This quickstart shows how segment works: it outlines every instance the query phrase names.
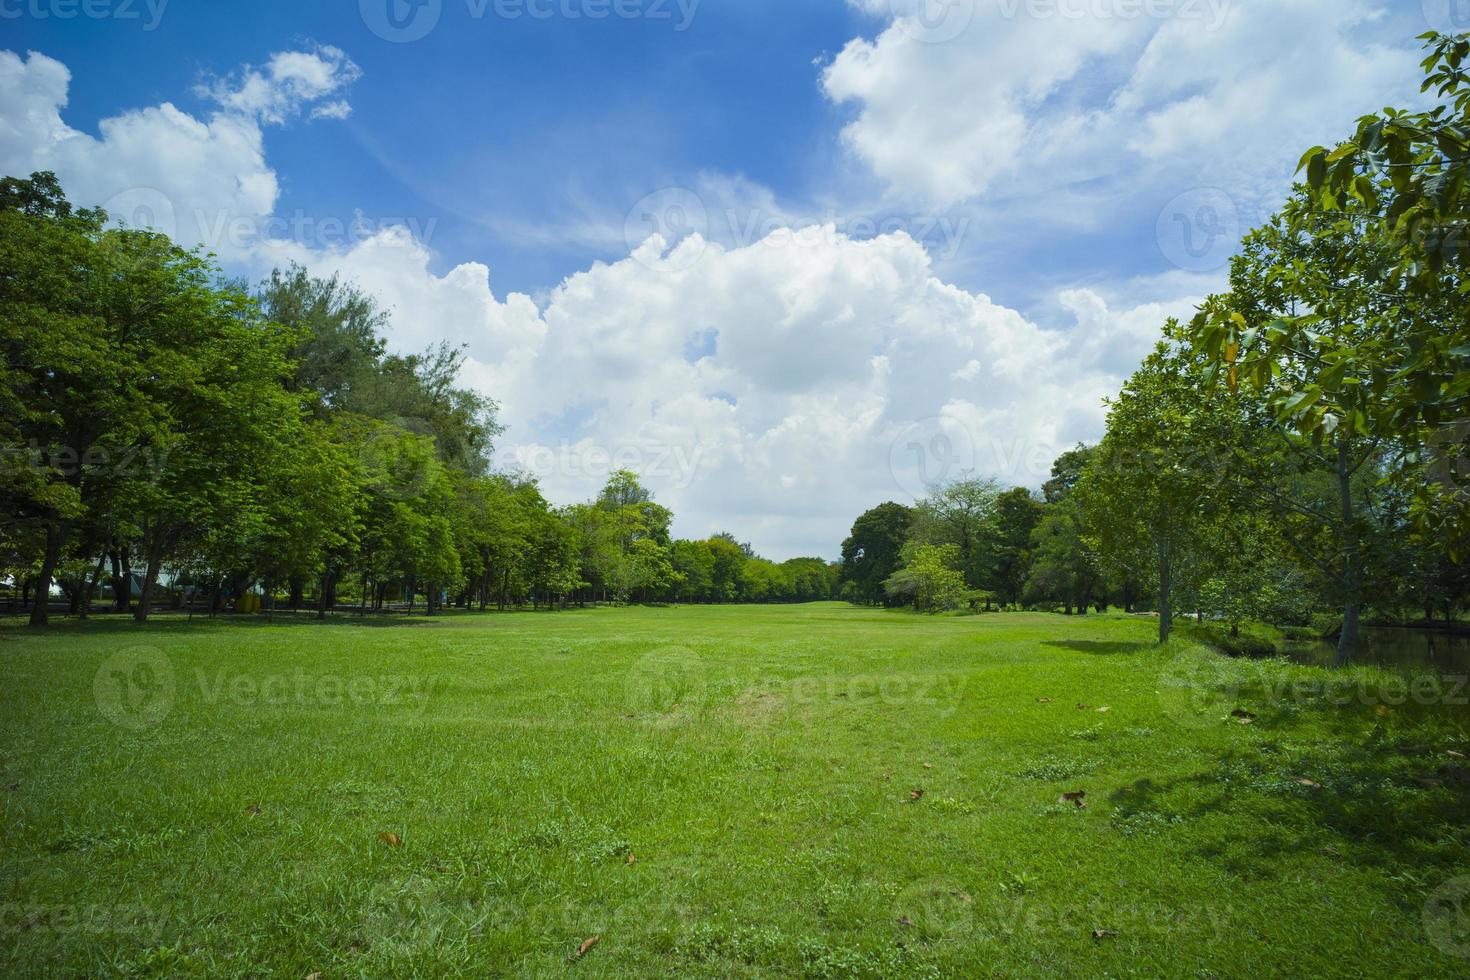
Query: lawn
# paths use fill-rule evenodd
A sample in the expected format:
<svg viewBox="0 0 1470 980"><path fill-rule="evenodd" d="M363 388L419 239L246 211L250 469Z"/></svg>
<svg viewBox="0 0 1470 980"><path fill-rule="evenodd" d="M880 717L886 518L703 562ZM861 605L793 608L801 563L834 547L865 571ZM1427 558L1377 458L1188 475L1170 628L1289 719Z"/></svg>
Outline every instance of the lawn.
<svg viewBox="0 0 1470 980"><path fill-rule="evenodd" d="M1467 691L1360 669L1342 675L1280 662L1228 661L1186 641L1155 649L1147 619L1016 614L943 618L822 604L790 607L694 607L330 622L98 622L40 633L2 628L0 902L4 975L365 975L1024 976L1467 975L1470 925L1457 913L1470 892Z"/></svg>

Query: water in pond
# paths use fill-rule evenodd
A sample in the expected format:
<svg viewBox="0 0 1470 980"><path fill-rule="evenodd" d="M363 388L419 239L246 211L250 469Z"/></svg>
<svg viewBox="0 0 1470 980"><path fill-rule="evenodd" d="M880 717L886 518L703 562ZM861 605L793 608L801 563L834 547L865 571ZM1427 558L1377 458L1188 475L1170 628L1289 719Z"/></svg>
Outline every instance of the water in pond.
<svg viewBox="0 0 1470 980"><path fill-rule="evenodd" d="M1470 674L1470 634L1420 629L1374 627L1362 629L1364 644L1356 659L1357 663L1377 665L1385 668L1406 670L1411 673ZM1332 666L1336 653L1336 641L1289 642L1284 649L1285 654L1297 662L1322 666Z"/></svg>

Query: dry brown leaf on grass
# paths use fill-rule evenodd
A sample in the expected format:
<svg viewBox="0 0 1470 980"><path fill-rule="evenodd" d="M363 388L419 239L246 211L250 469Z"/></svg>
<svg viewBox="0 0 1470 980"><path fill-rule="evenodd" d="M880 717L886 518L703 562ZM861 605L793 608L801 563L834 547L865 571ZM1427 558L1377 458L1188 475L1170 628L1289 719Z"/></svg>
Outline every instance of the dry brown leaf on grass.
<svg viewBox="0 0 1470 980"><path fill-rule="evenodd" d="M1465 753L1455 750L1445 750L1445 755L1459 759L1466 759L1467 757ZM10 787L15 789L15 786Z"/></svg>
<svg viewBox="0 0 1470 980"><path fill-rule="evenodd" d="M1037 702L1041 704L1048 704L1053 703L1054 699L1049 697L1040 697L1042 698L1037 698Z"/></svg>
<svg viewBox="0 0 1470 980"><path fill-rule="evenodd" d="M907 927L914 925L912 921L907 915L899 916L898 923Z"/></svg>
<svg viewBox="0 0 1470 980"><path fill-rule="evenodd" d="M1237 708L1231 712L1231 717L1235 719L1239 724L1245 725L1252 724L1256 719L1256 715L1246 710Z"/></svg>
<svg viewBox="0 0 1470 980"><path fill-rule="evenodd" d="M927 762L923 762L922 767L926 769L934 769L932 763Z"/></svg>
<svg viewBox="0 0 1470 980"><path fill-rule="evenodd" d="M1086 807L1085 799L1086 791L1076 791L1072 792L1064 792L1058 799L1058 803L1073 803L1078 809L1082 809Z"/></svg>
<svg viewBox="0 0 1470 980"><path fill-rule="evenodd" d="M636 863L636 857L634 853L630 851L626 857L625 864L630 866Z"/></svg>
<svg viewBox="0 0 1470 980"><path fill-rule="evenodd" d="M923 798L925 791L921 788L915 788L910 791L909 798L910 802L916 802Z"/></svg>
<svg viewBox="0 0 1470 980"><path fill-rule="evenodd" d="M1091 706L1083 703L1078 703L1076 706L1077 710L1084 711L1091 710Z"/></svg>
<svg viewBox="0 0 1470 980"><path fill-rule="evenodd" d="M1095 709L1097 713L1106 713L1110 711L1110 706L1103 706Z"/></svg>
<svg viewBox="0 0 1470 980"><path fill-rule="evenodd" d="M397 848L402 846L403 842L401 837L395 833L387 831L383 831L378 834L378 839L385 844L391 847Z"/></svg>
<svg viewBox="0 0 1470 980"><path fill-rule="evenodd" d="M319 971L317 971L307 975L304 980L322 980L323 974Z"/></svg>
<svg viewBox="0 0 1470 980"><path fill-rule="evenodd" d="M585 956L600 940L600 936L594 935L582 941L571 958L574 959L579 959Z"/></svg>
<svg viewBox="0 0 1470 980"><path fill-rule="evenodd" d="M1106 929L1094 929L1091 934L1093 939L1096 941L1114 937L1117 935L1115 931Z"/></svg>
<svg viewBox="0 0 1470 980"><path fill-rule="evenodd" d="M261 814L261 807L257 804L251 804L245 808L246 815L255 816Z"/></svg>

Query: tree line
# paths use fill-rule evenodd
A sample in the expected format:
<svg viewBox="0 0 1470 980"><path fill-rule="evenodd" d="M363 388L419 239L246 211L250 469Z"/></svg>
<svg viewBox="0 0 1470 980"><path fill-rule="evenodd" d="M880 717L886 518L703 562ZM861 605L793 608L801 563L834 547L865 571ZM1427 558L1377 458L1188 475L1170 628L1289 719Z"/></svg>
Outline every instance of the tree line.
<svg viewBox="0 0 1470 980"><path fill-rule="evenodd" d="M258 587L271 610L278 594L290 608L381 610L397 604L433 613L447 603L464 607L559 606L592 600L751 602L804 601L832 596L836 571L819 558L770 563L726 534L702 541L670 540L671 515L627 472L615 473L595 501L554 507L524 474L496 472L489 461L499 428L495 402L456 384L463 354L447 345L409 356L387 351L385 311L356 286L292 266L255 285L225 278L211 259L150 231L108 227L104 210L73 207L52 173L0 180L0 440L7 447L0 473L6 515L0 527L0 570L35 625L46 625L53 582L79 617L107 592L115 609L143 621L160 605L216 613Z"/></svg>
<svg viewBox="0 0 1470 980"><path fill-rule="evenodd" d="M1426 34L1425 89L1438 103L1420 112L1390 110L1360 119L1353 135L1333 148L1313 147L1301 160L1301 181L1277 215L1247 235L1231 265L1228 291L1209 298L1190 323L1166 323L1159 344L1110 404L1102 443L1063 454L1040 496L974 478L937 488L913 509L887 503L861 516L843 549L842 594L866 602L911 603L922 609L956 608L968 600L1073 611L1112 604L1158 611L1160 641L1168 640L1177 609L1238 629L1248 621L1304 626L1317 617L1338 640L1338 663L1347 663L1360 648L1363 619L1454 621L1470 600L1470 571L1464 563L1470 520L1470 299L1467 187L1470 158L1470 37Z"/></svg>

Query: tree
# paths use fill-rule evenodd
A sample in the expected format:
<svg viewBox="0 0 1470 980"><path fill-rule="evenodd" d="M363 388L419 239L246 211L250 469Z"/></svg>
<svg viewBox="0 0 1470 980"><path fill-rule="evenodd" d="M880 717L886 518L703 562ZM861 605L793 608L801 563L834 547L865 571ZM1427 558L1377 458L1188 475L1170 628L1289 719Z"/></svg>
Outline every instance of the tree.
<svg viewBox="0 0 1470 980"><path fill-rule="evenodd" d="M1002 488L994 479L971 476L934 488L914 509L910 534L911 539L931 544L953 544L958 552L958 566L970 588L978 589L983 586L988 570L981 565L988 538L994 529L993 520Z"/></svg>
<svg viewBox="0 0 1470 980"><path fill-rule="evenodd" d="M911 509L890 501L866 512L855 521L851 533L842 545L842 584L850 589L850 595L860 602L874 604L884 600L884 583L902 564L902 549L907 539L913 516Z"/></svg>
<svg viewBox="0 0 1470 980"><path fill-rule="evenodd" d="M936 545L912 543L904 548L902 566L884 582L885 593L894 603L910 602L918 612L939 612L958 608L963 604L967 590L965 579L958 566L962 559L958 546L952 544Z"/></svg>
<svg viewBox="0 0 1470 980"><path fill-rule="evenodd" d="M1028 489L1018 487L1003 492L997 498L991 522L991 530L987 537L987 552L981 563L988 571L982 587L992 592L1002 606L1020 604L1029 570L1031 537L1042 516L1043 507Z"/></svg>
<svg viewBox="0 0 1470 980"><path fill-rule="evenodd" d="M712 598L714 574L714 554L708 542L680 540L673 543L671 555L671 563L676 578L675 597L681 601L697 602Z"/></svg>
<svg viewBox="0 0 1470 980"><path fill-rule="evenodd" d="M1028 603L1057 602L1070 614L1074 607L1085 615L1089 602L1099 593L1102 580L1084 536L1083 508L1073 491L1095 452L1095 447L1080 446L1064 453L1053 464L1051 478L1044 486L1047 502L1031 538L1031 563L1022 598Z"/></svg>
<svg viewBox="0 0 1470 980"><path fill-rule="evenodd" d="M1110 404L1106 435L1089 459L1074 493L1087 518L1084 539L1103 565L1115 565L1153 584L1158 601L1160 644L1168 641L1172 628L1176 584L1196 576L1204 569L1203 552L1215 535L1212 509L1218 512L1228 438L1240 431L1223 398L1204 381L1202 369L1186 349L1162 341ZM1172 321L1165 329L1166 336L1178 336L1178 324Z"/></svg>
<svg viewBox="0 0 1470 980"><path fill-rule="evenodd" d="M1085 540L1079 503L1069 495L1046 509L1032 536L1031 546L1032 562L1024 593L1024 600L1029 604L1052 602L1060 603L1069 615L1075 609L1085 615L1089 604L1098 593L1101 579Z"/></svg>
<svg viewBox="0 0 1470 980"><path fill-rule="evenodd" d="M1384 477L1412 489L1419 502L1419 524L1462 550L1470 500L1455 479L1434 479L1433 457L1463 450L1468 432L1458 421L1470 415L1470 283L1466 279L1466 178L1470 152L1470 77L1464 71L1470 40L1429 34L1424 89L1447 101L1422 113L1390 111L1361 119L1355 136L1331 151L1315 146L1302 157L1307 182L1270 223L1252 234L1232 271L1231 293L1209 303L1193 326L1193 338L1227 386L1248 385L1274 414L1292 453L1314 457L1335 482L1332 510L1313 509L1311 517L1328 522L1332 553L1308 555L1329 577L1344 611L1337 661L1345 665L1359 646L1359 613L1365 597L1365 523L1358 488ZM1370 480L1363 472L1371 466L1381 471Z"/></svg>
<svg viewBox="0 0 1470 980"><path fill-rule="evenodd" d="M1423 386L1404 368L1427 350L1447 350L1447 338L1466 333L1466 314L1449 285L1437 292L1408 291L1392 274L1395 253L1389 238L1361 212L1313 224L1305 218L1313 203L1300 191L1279 215L1250 235L1232 265L1230 293L1210 299L1191 327L1191 340L1211 363L1211 377L1233 390L1244 387L1259 400L1266 418L1260 425L1275 432L1281 448L1301 471L1329 474L1333 489L1329 499L1307 498L1266 478L1255 482L1279 509L1302 515L1331 533L1318 547L1304 535L1294 536L1303 557L1323 573L1344 612L1337 663L1347 664L1360 646L1359 617L1366 593L1364 503L1360 491L1378 482L1378 473L1418 467L1412 461L1440 419L1439 386Z"/></svg>

